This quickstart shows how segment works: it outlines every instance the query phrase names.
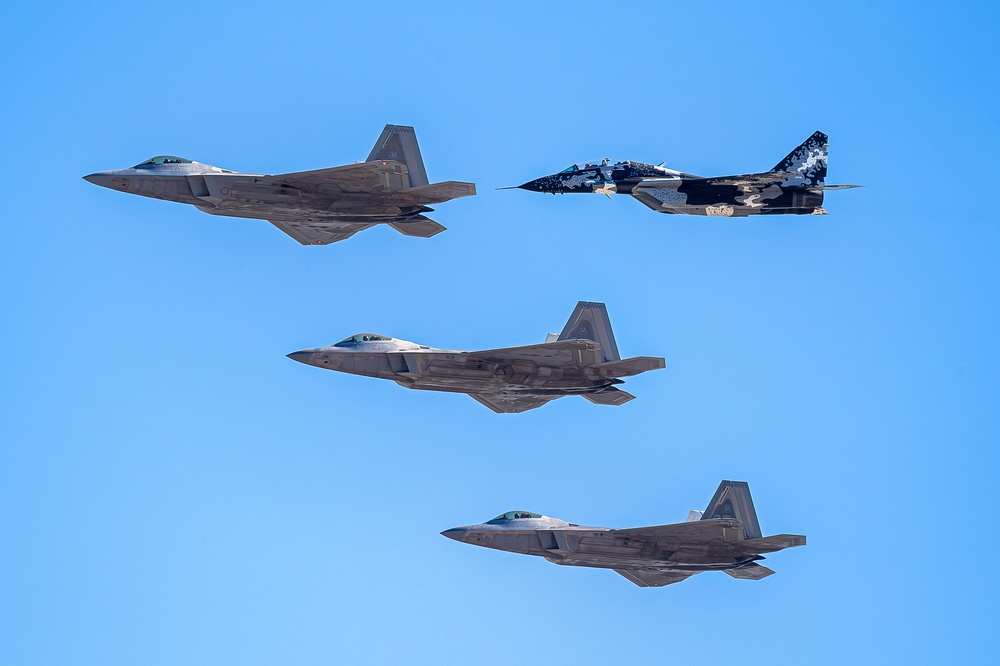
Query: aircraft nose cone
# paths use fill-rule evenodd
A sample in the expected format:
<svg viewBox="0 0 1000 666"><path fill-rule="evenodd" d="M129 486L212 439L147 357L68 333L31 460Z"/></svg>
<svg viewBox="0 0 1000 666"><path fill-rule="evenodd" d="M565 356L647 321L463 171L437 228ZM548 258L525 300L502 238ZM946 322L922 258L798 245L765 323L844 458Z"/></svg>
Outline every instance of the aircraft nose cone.
<svg viewBox="0 0 1000 666"><path fill-rule="evenodd" d="M301 350L303 351L298 351L287 354L287 357L295 361L306 364L311 364L310 362L313 352L309 350Z"/></svg>
<svg viewBox="0 0 1000 666"><path fill-rule="evenodd" d="M519 190L520 189L537 192L542 191L538 178L527 182L521 185L517 186Z"/></svg>
<svg viewBox="0 0 1000 666"><path fill-rule="evenodd" d="M464 538L467 532L467 528L452 528L441 532L441 535L457 541L464 541Z"/></svg>
<svg viewBox="0 0 1000 666"><path fill-rule="evenodd" d="M112 175L107 172L96 172L83 177L85 180L93 184L105 187L111 187Z"/></svg>

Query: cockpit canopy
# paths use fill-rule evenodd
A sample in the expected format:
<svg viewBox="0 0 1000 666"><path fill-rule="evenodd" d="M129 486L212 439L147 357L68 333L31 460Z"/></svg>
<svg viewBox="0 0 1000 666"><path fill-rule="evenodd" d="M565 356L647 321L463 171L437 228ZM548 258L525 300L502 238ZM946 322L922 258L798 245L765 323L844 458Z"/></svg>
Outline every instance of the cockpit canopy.
<svg viewBox="0 0 1000 666"><path fill-rule="evenodd" d="M575 173L581 171L603 167L612 166L611 159L609 158L603 158L605 159L580 163L572 165L558 173L566 174ZM626 165L631 163L628 161L620 161L613 164L613 166Z"/></svg>
<svg viewBox="0 0 1000 666"><path fill-rule="evenodd" d="M498 521L506 521L516 519L543 518L540 514L522 511L509 511L487 522L492 523Z"/></svg>
<svg viewBox="0 0 1000 666"><path fill-rule="evenodd" d="M341 347L355 344L361 342L386 341L391 341L390 337L369 333L359 333L333 345L337 347Z"/></svg>
<svg viewBox="0 0 1000 666"><path fill-rule="evenodd" d="M161 155L148 159L132 168L141 168L151 166L157 166L167 164L190 164L193 162L187 159L174 156Z"/></svg>

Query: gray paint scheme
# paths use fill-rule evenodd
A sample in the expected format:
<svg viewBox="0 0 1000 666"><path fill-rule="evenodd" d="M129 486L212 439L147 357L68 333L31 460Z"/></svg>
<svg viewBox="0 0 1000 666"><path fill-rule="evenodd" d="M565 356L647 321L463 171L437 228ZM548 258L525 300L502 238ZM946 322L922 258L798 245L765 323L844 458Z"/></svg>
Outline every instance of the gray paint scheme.
<svg viewBox="0 0 1000 666"><path fill-rule="evenodd" d="M407 236L430 237L446 229L423 214L433 210L429 205L476 194L475 184L452 181L429 184L413 128L387 124L365 162L318 170L272 175L240 173L172 156L159 156L129 169L98 172L84 177L89 182L120 191L193 205L205 212L216 215L265 219L303 245L323 245L343 240L376 224L383 223Z"/></svg>
<svg viewBox="0 0 1000 666"><path fill-rule="evenodd" d="M512 552L540 556L556 564L612 569L640 587L660 587L681 581L695 574L707 571L722 571L734 578L758 580L775 572L757 563L768 553L806 544L806 536L786 534L762 537L747 482L723 481L704 512L692 511L685 523L623 529L587 527L523 511L508 512L483 524L459 527L443 531L442 535L461 542Z"/></svg>
<svg viewBox="0 0 1000 666"><path fill-rule="evenodd" d="M604 304L580 301L559 337L551 334L542 344L477 351L443 350L372 333L360 333L332 346L307 349L287 354L290 359L325 369L392 380L406 388L466 393L496 413L517 413L539 407L554 399L569 395L579 395L596 404L621 405L635 397L615 386L623 383L622 378L665 367L664 358L640 357L621 359Z"/></svg>

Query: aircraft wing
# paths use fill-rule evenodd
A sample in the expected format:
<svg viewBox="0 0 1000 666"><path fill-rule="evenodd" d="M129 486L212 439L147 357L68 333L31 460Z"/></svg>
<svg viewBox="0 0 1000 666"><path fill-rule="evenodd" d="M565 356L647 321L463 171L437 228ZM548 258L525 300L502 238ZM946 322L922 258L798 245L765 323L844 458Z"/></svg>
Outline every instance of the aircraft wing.
<svg viewBox="0 0 1000 666"><path fill-rule="evenodd" d="M405 192L399 193L403 201L409 204L431 204L445 202L457 198L476 195L476 184L456 181L445 181L443 182L407 188Z"/></svg>
<svg viewBox="0 0 1000 666"><path fill-rule="evenodd" d="M303 190L310 190L322 186L352 193L378 193L395 192L409 187L407 167L399 162L391 161L373 161L323 169L266 176L268 183L279 186L283 185Z"/></svg>
<svg viewBox="0 0 1000 666"><path fill-rule="evenodd" d="M739 550L748 554L758 554L774 552L788 548L806 545L806 537L801 535L781 534L767 537L746 540L739 544Z"/></svg>
<svg viewBox="0 0 1000 666"><path fill-rule="evenodd" d="M697 544L720 540L729 542L742 541L744 537L744 524L738 520L726 518L722 519L700 520L681 523L646 527L613 530L615 536L624 535L651 541L676 541L681 544Z"/></svg>
<svg viewBox="0 0 1000 666"><path fill-rule="evenodd" d="M763 188L780 183L796 176L802 176L797 172L775 171L769 172L729 176L705 178L686 180L686 183L696 187L699 185L744 187Z"/></svg>
<svg viewBox="0 0 1000 666"><path fill-rule="evenodd" d="M510 396L498 394L480 394L468 393L470 397L497 413L519 413L540 407L559 396L548 397L532 396Z"/></svg>
<svg viewBox="0 0 1000 666"><path fill-rule="evenodd" d="M345 222L339 221L335 222L315 221L280 221L270 220L270 223L303 245L324 245L343 240L358 232L373 226L372 222Z"/></svg>
<svg viewBox="0 0 1000 666"><path fill-rule="evenodd" d="M465 352L466 355L489 361L514 361L523 360L537 362L541 361L546 365L567 365L572 363L592 365L601 362L600 351L600 345L593 341L581 340L563 340L532 345L486 350ZM593 360L596 353L597 359Z"/></svg>
<svg viewBox="0 0 1000 666"><path fill-rule="evenodd" d="M693 573L663 572L650 569L614 569L614 571L640 587L660 587L682 581L694 574Z"/></svg>

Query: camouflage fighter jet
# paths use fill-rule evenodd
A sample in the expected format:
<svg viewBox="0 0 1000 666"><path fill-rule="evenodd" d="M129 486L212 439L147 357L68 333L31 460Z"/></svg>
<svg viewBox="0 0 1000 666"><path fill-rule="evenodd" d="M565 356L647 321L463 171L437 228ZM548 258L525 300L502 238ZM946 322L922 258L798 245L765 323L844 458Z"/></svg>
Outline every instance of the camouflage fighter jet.
<svg viewBox="0 0 1000 666"><path fill-rule="evenodd" d="M343 240L376 224L384 223L407 236L431 237L446 228L423 214L434 210L427 205L476 194L475 184L452 181L429 184L413 128L387 124L366 161L344 166L301 172L272 175L239 173L173 156L154 157L129 169L99 172L83 177L89 182L115 190L192 205L209 214L265 219L303 245L323 245Z"/></svg>
<svg viewBox="0 0 1000 666"><path fill-rule="evenodd" d="M478 351L461 351L437 349L377 334L363 333L352 336L332 346L307 349L287 354L290 359L321 368L392 380L407 388L465 393L496 413L516 413L540 407L550 401L568 395L579 395L596 404L620 405L636 397L615 387L623 383L621 378L665 367L664 358L639 357L621 360L604 303L579 302L560 335L550 334L542 344Z"/></svg>
<svg viewBox="0 0 1000 666"><path fill-rule="evenodd" d="M826 185L828 136L818 130L768 172L707 178L666 168L632 161L611 162L609 158L596 162L573 165L556 174L533 180L516 187L521 189L546 193L575 193L628 194L655 211L663 213L734 217L762 214L827 214L822 207L824 191L860 187L855 185Z"/></svg>
<svg viewBox="0 0 1000 666"><path fill-rule="evenodd" d="M757 580L773 574L773 570L757 563L768 553L806 544L806 536L785 534L762 537L747 482L722 481L705 512L692 510L684 523L625 529L587 527L524 511L507 512L484 524L448 529L441 534L457 541L506 551L539 556L557 564L611 569L640 587L660 587L681 581L695 574L707 571L722 571L735 578Z"/></svg>

